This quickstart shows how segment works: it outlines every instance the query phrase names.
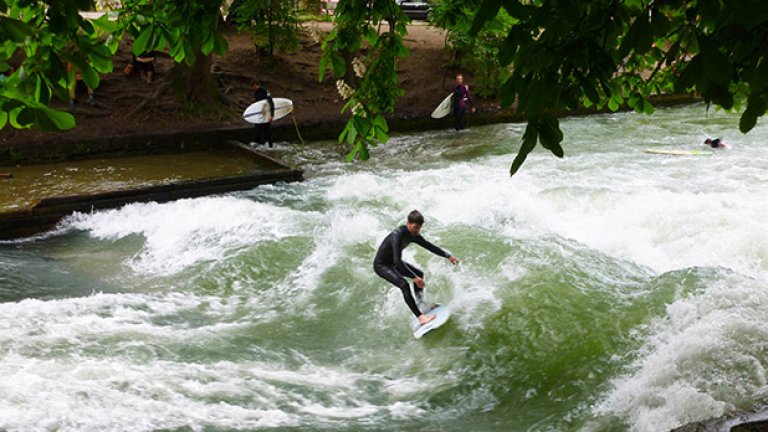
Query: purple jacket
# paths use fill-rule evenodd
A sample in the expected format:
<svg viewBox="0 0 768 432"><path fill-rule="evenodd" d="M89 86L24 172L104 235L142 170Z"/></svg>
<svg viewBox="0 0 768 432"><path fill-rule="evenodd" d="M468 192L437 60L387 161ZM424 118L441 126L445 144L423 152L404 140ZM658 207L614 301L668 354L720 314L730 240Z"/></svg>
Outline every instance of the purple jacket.
<svg viewBox="0 0 768 432"><path fill-rule="evenodd" d="M464 84L460 85L457 85L454 89L453 108L466 108L467 104L473 105L472 97L471 96L468 85Z"/></svg>

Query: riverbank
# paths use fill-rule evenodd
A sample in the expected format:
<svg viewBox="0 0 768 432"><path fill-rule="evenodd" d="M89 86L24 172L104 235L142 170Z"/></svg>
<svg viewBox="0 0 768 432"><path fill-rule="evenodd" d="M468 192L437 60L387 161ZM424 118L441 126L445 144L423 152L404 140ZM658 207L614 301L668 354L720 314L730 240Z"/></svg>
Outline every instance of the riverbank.
<svg viewBox="0 0 768 432"><path fill-rule="evenodd" d="M130 43L124 43L115 57L113 72L104 76L96 94L96 106L86 105L83 88L78 95L80 102L72 111L78 124L71 130L51 133L28 129L18 130L7 127L0 132L0 166L102 156L106 154L153 153L155 147L188 143L233 140L248 142L252 139L253 128L242 121L241 112L252 102L251 81L259 78L275 97L286 97L294 100L296 125L289 116L274 124L274 138L281 141L300 142L295 127L305 140L335 139L344 127L349 114L341 112L343 101L337 92L333 76L328 72L321 83L318 67L322 49L318 36L331 30L330 22L304 23L298 50L267 58L254 47L249 35L232 31L225 33L230 47L227 55L214 57L213 69L228 105L223 112L211 113L202 108L196 112L189 112L157 94L165 73L173 66L168 56L158 56L156 80L148 85L137 76L125 77L122 69L131 62ZM396 133L451 128L451 118L436 120L428 117L434 108L451 89L456 71L449 68L451 54L445 47L445 32L417 21L409 26L409 35L404 40L411 54L399 62L397 73L405 95L398 100L395 112L389 116L390 130ZM502 109L497 101L475 96L477 113L469 115L468 122L473 125L525 120L512 109ZM686 95L657 98L655 103L660 105L692 101L692 97ZM461 71L472 87L473 79L470 71ZM69 109L64 103L58 102L53 105L60 109ZM586 114L594 111L583 110L578 113L563 114Z"/></svg>
<svg viewBox="0 0 768 432"><path fill-rule="evenodd" d="M329 72L320 82L318 66L321 55L320 36L330 31L331 23L305 23L299 38L299 48L295 51L277 54L270 59L255 48L249 35L230 30L225 33L230 46L227 55L214 57L212 68L227 106L220 112L208 112L205 107L189 112L158 93L164 75L172 68L172 60L167 56L159 55L157 59L157 76L153 83L145 83L137 76L125 77L122 69L131 62L130 43L123 43L114 60L114 71L104 76L95 94L96 106L85 104L85 90L80 88L78 94L79 103L70 111L76 116L77 126L71 130L54 133L4 128L0 135L0 152L60 155L69 152L59 150L82 142L127 141L150 137L224 133L230 138L249 142L252 130L241 118L241 113L253 100L250 82L258 78L274 97L285 97L294 100L296 122L307 139L336 135L348 116L340 112L344 102L337 92L334 79ZM393 119L427 118L431 111L450 90L455 72L446 68L451 56L445 48L445 32L421 23L409 25L409 36L404 40L411 54L398 64L398 75L405 94L398 102ZM280 139L295 139L296 133L289 117L275 125ZM492 101L478 100L480 112L498 112L498 104ZM70 109L62 101L53 105L60 109ZM281 130L291 130L291 136ZM470 84L472 75L467 73Z"/></svg>

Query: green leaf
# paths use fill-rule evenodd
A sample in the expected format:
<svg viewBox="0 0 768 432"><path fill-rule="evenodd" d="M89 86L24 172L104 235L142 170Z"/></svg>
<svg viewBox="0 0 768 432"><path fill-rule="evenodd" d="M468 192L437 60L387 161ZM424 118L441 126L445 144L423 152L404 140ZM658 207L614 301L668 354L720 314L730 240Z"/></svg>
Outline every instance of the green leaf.
<svg viewBox="0 0 768 432"><path fill-rule="evenodd" d="M685 67L685 68L675 84L675 90L679 92L686 92L695 85L700 79L704 71L701 54L697 54Z"/></svg>
<svg viewBox="0 0 768 432"><path fill-rule="evenodd" d="M473 36L477 35L480 30L486 22L491 20L497 16L501 5L501 0L482 0L480 7L475 14L469 34Z"/></svg>
<svg viewBox="0 0 768 432"><path fill-rule="evenodd" d="M386 133L387 129L387 124L386 120L382 114L378 114L374 119L373 125L377 128L384 130Z"/></svg>
<svg viewBox="0 0 768 432"><path fill-rule="evenodd" d="M213 34L211 33L207 33L205 38L201 46L201 50L204 55L208 55L213 51L215 44L215 38Z"/></svg>
<svg viewBox="0 0 768 432"><path fill-rule="evenodd" d="M501 106L506 108L511 106L514 102L517 95L515 81L515 76L513 75L507 79L500 89L500 98Z"/></svg>
<svg viewBox="0 0 768 432"><path fill-rule="evenodd" d="M626 57L629 53L631 49L637 46L639 19L636 19L630 26L628 30L624 36L621 44L619 47L618 53L621 58Z"/></svg>
<svg viewBox="0 0 768 432"><path fill-rule="evenodd" d="M190 42L184 40L183 47L183 55L184 55L183 59L186 64L190 66L194 65L196 60L196 56L193 47Z"/></svg>
<svg viewBox="0 0 768 432"><path fill-rule="evenodd" d="M513 176L519 169L525 161L529 153L535 148L538 138L538 132L536 126L537 119L531 119L529 122L524 133L521 147L510 168L510 176Z"/></svg>
<svg viewBox="0 0 768 432"><path fill-rule="evenodd" d="M93 47L93 51L88 53L88 58L91 65L99 72L103 73L107 73L112 72L113 67L112 58L108 48L103 45L100 45Z"/></svg>
<svg viewBox="0 0 768 432"><path fill-rule="evenodd" d="M758 116L751 112L747 110L741 116L739 124L739 128L742 133L746 133L750 131L756 124Z"/></svg>
<svg viewBox="0 0 768 432"><path fill-rule="evenodd" d="M47 131L53 131L70 129L75 126L75 118L70 113L54 110L47 107L35 109L35 123L38 128Z"/></svg>
<svg viewBox="0 0 768 432"><path fill-rule="evenodd" d="M135 40L132 49L133 54L137 56L140 55L146 51L151 38L152 39L154 27L146 27Z"/></svg>
<svg viewBox="0 0 768 432"><path fill-rule="evenodd" d="M19 43L24 42L27 37L32 35L33 31L29 26L18 20L10 18L0 15L0 40L11 40Z"/></svg>
<svg viewBox="0 0 768 432"><path fill-rule="evenodd" d="M338 137L338 143L342 143L344 140L349 131L352 126L350 121L348 121L345 127Z"/></svg>
<svg viewBox="0 0 768 432"><path fill-rule="evenodd" d="M2 130L5 126L7 123L8 119L8 115L5 111L1 110L0 111L0 130Z"/></svg>
<svg viewBox="0 0 768 432"><path fill-rule="evenodd" d="M642 98L639 94L635 93L632 93L627 100L627 105L638 113L643 113Z"/></svg>
<svg viewBox="0 0 768 432"><path fill-rule="evenodd" d="M114 33L118 31L118 26L117 22L109 20L109 14L105 14L97 19L92 21L92 24L97 28L107 33Z"/></svg>
<svg viewBox="0 0 768 432"><path fill-rule="evenodd" d="M169 55L173 58L176 63L180 63L184 60L184 56L185 56L183 43L182 41L178 41L172 45L169 50Z"/></svg>
<svg viewBox="0 0 768 432"><path fill-rule="evenodd" d="M342 54L338 51L334 51L331 55L331 65L335 76L339 78L343 77L346 73L346 62Z"/></svg>
<svg viewBox="0 0 768 432"><path fill-rule="evenodd" d="M360 159L364 161L369 159L370 158L370 154L367 146L366 143L362 141L358 143L358 148L357 148L359 156Z"/></svg>
<svg viewBox="0 0 768 432"><path fill-rule="evenodd" d="M664 13L659 12L658 10L654 10L651 19L651 25L653 34L658 37L661 37L665 35L670 31L671 25L669 20Z"/></svg>
<svg viewBox="0 0 768 432"><path fill-rule="evenodd" d="M756 124L757 118L765 114L767 107L766 103L760 95L753 94L749 97L746 110L741 116L739 126L741 133L748 133Z"/></svg>
<svg viewBox="0 0 768 432"><path fill-rule="evenodd" d="M582 89L589 101L595 102L599 101L600 97L598 92L595 86L585 78L579 75L579 80Z"/></svg>
<svg viewBox="0 0 768 432"><path fill-rule="evenodd" d="M90 64L86 63L81 67L81 75L85 84L89 88L94 89L98 88L100 80L98 74L94 68Z"/></svg>
<svg viewBox="0 0 768 432"><path fill-rule="evenodd" d="M354 145L357 137L358 135L358 131L354 122L352 118L348 126L347 141L349 145Z"/></svg>
<svg viewBox="0 0 768 432"><path fill-rule="evenodd" d="M70 25L73 27L77 26L77 21L79 21L82 29L86 34L90 35L95 33L95 30L93 25L90 20L80 19L74 19L76 20L70 21ZM79 18L79 15L76 17Z"/></svg>
<svg viewBox="0 0 768 432"><path fill-rule="evenodd" d="M507 65L511 63L516 55L518 50L517 41L518 33L516 27L513 27L509 32L499 50L499 61L501 65Z"/></svg>
<svg viewBox="0 0 768 432"><path fill-rule="evenodd" d="M620 108L620 104L618 103L617 102L615 98L611 97L608 101L608 107L611 111L615 112L616 111Z"/></svg>
<svg viewBox="0 0 768 432"><path fill-rule="evenodd" d="M717 84L724 85L728 84L731 78L732 68L730 61L727 56L718 50L714 44L708 41L700 41L701 50L700 55L702 56L703 68L706 72L705 76L711 81Z"/></svg>
<svg viewBox="0 0 768 432"><path fill-rule="evenodd" d="M12 117L12 123L15 123L16 128L27 128L33 124L35 120L33 110L27 106L23 106L20 110L15 110L11 113Z"/></svg>
<svg viewBox="0 0 768 432"><path fill-rule="evenodd" d="M543 147L551 151L556 156L561 158L565 155L560 143L563 139L563 133L559 127L559 123L556 117L547 114L542 117L539 123L538 132L539 130L539 139Z"/></svg>

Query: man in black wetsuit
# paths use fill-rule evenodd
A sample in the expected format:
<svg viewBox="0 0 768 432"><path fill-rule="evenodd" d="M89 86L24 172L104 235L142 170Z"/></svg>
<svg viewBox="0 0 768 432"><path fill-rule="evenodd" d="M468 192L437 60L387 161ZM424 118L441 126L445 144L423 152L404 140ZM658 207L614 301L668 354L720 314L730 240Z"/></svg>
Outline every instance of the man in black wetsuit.
<svg viewBox="0 0 768 432"><path fill-rule="evenodd" d="M264 144L265 138L270 148L272 148L273 144L271 136L271 125L274 114L274 103L269 90L262 86L260 80L254 80L252 83L252 88L254 92L254 103L266 99L270 110L270 118L268 123L256 124L254 126L255 141L250 144L253 146Z"/></svg>
<svg viewBox="0 0 768 432"><path fill-rule="evenodd" d="M426 240L420 234L420 230L424 222L424 218L420 212L414 210L408 216L406 225L398 227L385 238L380 245L374 260L374 269L376 274L399 288L402 292L406 303L417 318L420 324L424 324L434 319L436 314L425 315L419 308L405 277L412 278L414 283L414 293L421 303L425 283L423 279L424 274L421 270L409 263L402 261L402 250L411 243L415 243L435 254L447 258L453 264L457 264L459 259Z"/></svg>

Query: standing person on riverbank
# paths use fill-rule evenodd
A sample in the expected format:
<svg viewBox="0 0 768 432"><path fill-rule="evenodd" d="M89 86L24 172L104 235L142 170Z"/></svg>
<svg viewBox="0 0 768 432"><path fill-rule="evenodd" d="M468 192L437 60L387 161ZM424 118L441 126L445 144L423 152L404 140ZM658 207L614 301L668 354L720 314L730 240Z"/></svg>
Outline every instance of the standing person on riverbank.
<svg viewBox="0 0 768 432"><path fill-rule="evenodd" d="M463 83L463 75L459 74L456 77L456 85L453 91L453 104L452 109L455 121L455 127L456 131L464 129L463 118L467 108L467 104L469 104L473 113L476 111L469 89L468 85Z"/></svg>
<svg viewBox="0 0 768 432"><path fill-rule="evenodd" d="M264 144L265 139L271 149L273 146L273 142L271 136L271 123L274 116L274 102L268 89L262 86L260 80L254 80L252 83L252 88L254 92L254 103L266 99L269 106L270 112L270 118L268 123L254 124L255 134L255 141L251 143L252 146Z"/></svg>
<svg viewBox="0 0 768 432"><path fill-rule="evenodd" d="M399 288L402 292L405 302L422 325L436 318L434 314L427 315L421 312L407 282L406 277L413 279L413 289L419 303L423 303L424 273L413 265L402 260L402 251L411 243L415 243L435 254L446 258L453 264L458 264L459 259L426 240L419 234L424 222L423 216L418 210L414 210L408 214L406 225L402 225L393 231L384 239L379 247L374 260L374 270L377 275Z"/></svg>

